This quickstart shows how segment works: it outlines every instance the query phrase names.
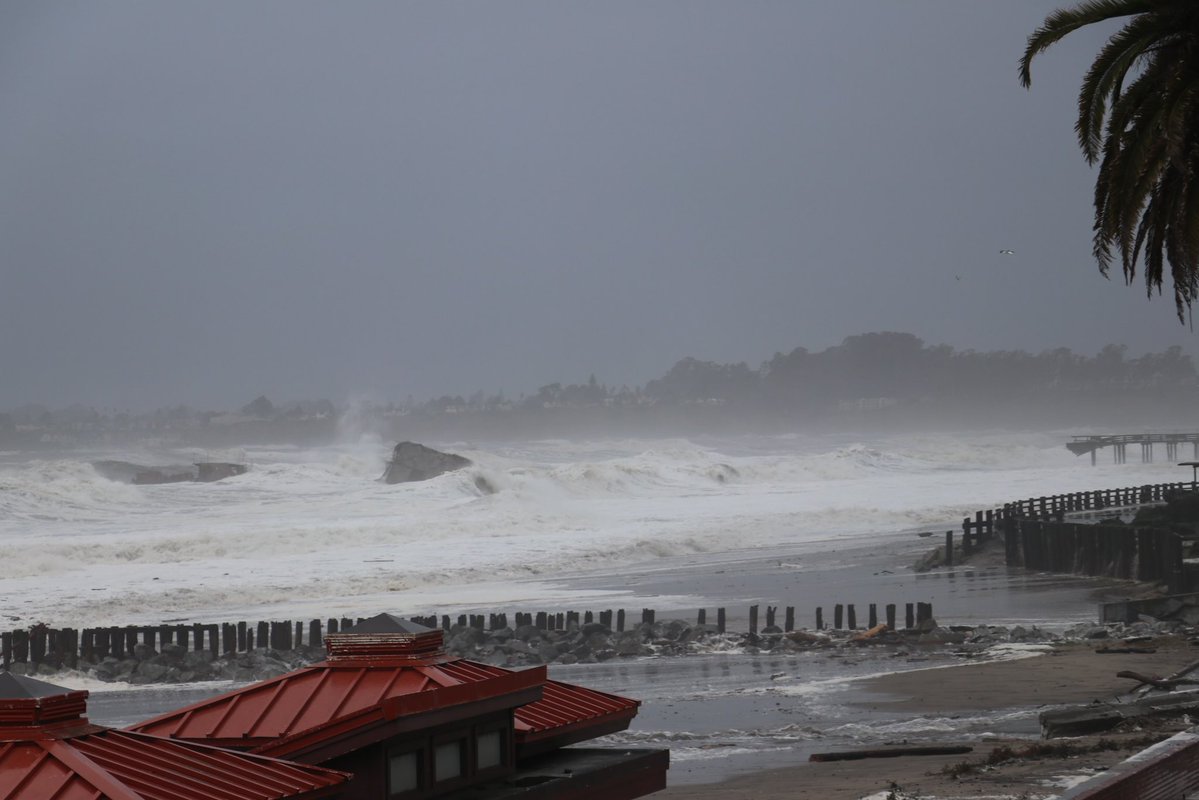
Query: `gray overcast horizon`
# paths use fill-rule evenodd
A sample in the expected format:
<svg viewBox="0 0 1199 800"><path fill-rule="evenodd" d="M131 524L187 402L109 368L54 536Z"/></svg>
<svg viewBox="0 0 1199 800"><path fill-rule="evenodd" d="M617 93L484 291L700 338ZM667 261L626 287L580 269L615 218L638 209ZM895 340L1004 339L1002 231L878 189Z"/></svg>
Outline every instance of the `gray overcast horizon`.
<svg viewBox="0 0 1199 800"><path fill-rule="evenodd" d="M531 391L552 381L640 385L683 357L757 365L777 351L826 348L853 334L892 329L960 349L1097 352L1105 343L1127 344L1131 355L1178 345L1196 356L1196 337L1175 318L1171 294L1147 300L1144 284L1102 279L1090 254L1092 171L1077 149L1072 126L1078 83L1111 28L1075 33L1035 62L1031 92L1019 87L1016 66L1028 34L1063 0L771 2L266 2L9 2L0 5L0 234L4 247L0 315L0 409L30 402L144 410L171 404L230 409L264 393L276 401Z"/></svg>

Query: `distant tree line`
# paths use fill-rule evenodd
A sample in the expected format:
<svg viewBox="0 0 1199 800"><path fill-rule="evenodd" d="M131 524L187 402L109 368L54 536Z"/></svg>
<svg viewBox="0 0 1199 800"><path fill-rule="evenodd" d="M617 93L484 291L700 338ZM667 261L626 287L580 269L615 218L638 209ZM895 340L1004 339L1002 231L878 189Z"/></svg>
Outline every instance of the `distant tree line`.
<svg viewBox="0 0 1199 800"><path fill-rule="evenodd" d="M126 413L101 414L89 407L77 405L54 411L36 405L0 412L0 434L32 430L80 433L103 431L163 431L271 424L280 430L319 425L331 431L338 419L352 414L359 421L518 413L525 416L562 409L719 409L779 415L790 418L924 406L944 408L1023 404L1067 406L1096 398L1137 399L1168 397L1192 404L1199 392L1199 375L1190 356L1176 346L1130 359L1123 345L1108 345L1091 358L1061 347L1034 354L1021 351L958 351L947 345L930 346L910 333L881 332L849 336L840 344L817 352L801 347L775 355L756 368L742 362L729 364L684 357L664 374L642 386L607 386L593 375L580 384L551 383L515 398L479 391L467 397L446 395L419 402L411 399L363 408L339 409L329 400L278 405L262 395L234 412L196 411L180 405L137 416Z"/></svg>

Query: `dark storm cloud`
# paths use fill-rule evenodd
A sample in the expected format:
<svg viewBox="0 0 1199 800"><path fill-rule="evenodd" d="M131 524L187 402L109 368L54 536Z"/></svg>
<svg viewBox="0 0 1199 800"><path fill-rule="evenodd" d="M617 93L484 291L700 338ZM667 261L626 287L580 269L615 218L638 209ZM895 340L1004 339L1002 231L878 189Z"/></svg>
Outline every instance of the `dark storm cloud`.
<svg viewBox="0 0 1199 800"><path fill-rule="evenodd" d="M4 244L0 408L28 401L146 407L180 402L229 408L259 394L297 398L528 390L554 380L640 384L683 356L754 363L797 345L820 349L858 331L901 330L963 349L1071 347L1091 354L1107 342L1126 342L1133 352L1195 342L1173 318L1172 303L1100 278L1089 255L1091 173L1074 147L1071 110L1079 79L1102 37L1082 31L1037 62L1031 93L1018 87L1015 66L1026 36L1057 2L862 2L355 3L6 3L0 10L0 233Z"/></svg>

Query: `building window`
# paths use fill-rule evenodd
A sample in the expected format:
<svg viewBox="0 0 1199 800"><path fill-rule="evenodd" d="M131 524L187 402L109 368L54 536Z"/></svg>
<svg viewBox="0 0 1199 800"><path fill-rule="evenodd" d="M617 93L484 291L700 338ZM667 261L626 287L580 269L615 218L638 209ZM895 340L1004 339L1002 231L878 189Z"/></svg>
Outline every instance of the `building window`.
<svg viewBox="0 0 1199 800"><path fill-rule="evenodd" d="M394 796L415 791L420 788L421 780L420 759L421 753L417 750L391 755L388 762L388 787L389 795Z"/></svg>
<svg viewBox="0 0 1199 800"><path fill-rule="evenodd" d="M499 729L479 733L476 742L476 769L481 770L504 765L504 732Z"/></svg>
<svg viewBox="0 0 1199 800"><path fill-rule="evenodd" d="M437 745L434 752L434 771L435 781L440 782L461 777L464 773L464 740L458 739Z"/></svg>

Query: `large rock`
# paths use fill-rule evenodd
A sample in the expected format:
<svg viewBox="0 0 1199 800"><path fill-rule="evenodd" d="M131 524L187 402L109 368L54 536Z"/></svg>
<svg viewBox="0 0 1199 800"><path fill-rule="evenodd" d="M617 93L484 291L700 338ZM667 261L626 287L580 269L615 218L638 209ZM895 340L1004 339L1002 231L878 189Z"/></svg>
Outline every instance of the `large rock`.
<svg viewBox="0 0 1199 800"><path fill-rule="evenodd" d="M100 475L110 480L141 485L147 485L186 482L214 482L229 477L244 474L247 470L247 465L224 462L204 462L191 465L149 466L128 462L107 460L93 462L93 466Z"/></svg>
<svg viewBox="0 0 1199 800"><path fill-rule="evenodd" d="M467 458L454 454L440 452L417 443L405 441L396 445L389 463L381 480L389 484L427 480L448 472L469 466L472 462Z"/></svg>

